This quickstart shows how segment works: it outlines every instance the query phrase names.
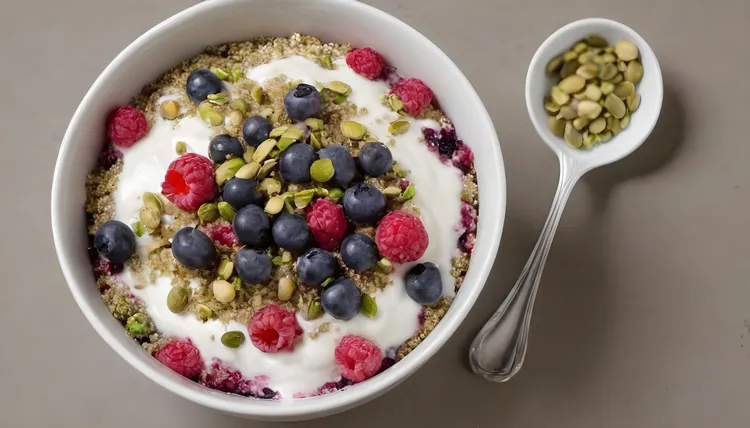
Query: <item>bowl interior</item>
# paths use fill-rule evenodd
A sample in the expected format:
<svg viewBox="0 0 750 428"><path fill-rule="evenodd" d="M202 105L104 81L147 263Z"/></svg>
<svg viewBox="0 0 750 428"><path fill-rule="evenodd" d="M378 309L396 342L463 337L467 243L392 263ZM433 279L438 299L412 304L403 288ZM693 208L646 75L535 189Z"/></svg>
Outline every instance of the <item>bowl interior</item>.
<svg viewBox="0 0 750 428"><path fill-rule="evenodd" d="M482 288L495 258L503 225L505 206L505 179L500 149L492 123L478 96L460 71L439 49L417 32L396 19L367 5L351 0L267 0L215 0L201 3L161 23L135 41L113 60L93 85L76 111L64 138L55 170L52 193L52 213L53 233L61 267L71 290L82 311L101 336L134 367L166 388L195 402L229 413L258 419L279 420L303 419L341 411L381 394L411 374L442 346L468 312ZM212 391L177 375L146 354L124 331L102 303L87 260L85 220L81 208L85 202L85 175L94 166L106 136L104 126L107 114L118 106L125 104L147 84L181 61L199 53L208 45L248 39L259 36L288 36L295 32L311 34L325 41L349 42L354 46L370 46L379 52L405 76L421 78L434 90L442 108L454 121L459 134L476 154L476 166L480 188L480 210L477 239L470 268L462 287L448 313L440 324L418 348L402 361L382 374L341 393L301 400L272 402L248 399Z"/></svg>
<svg viewBox="0 0 750 428"><path fill-rule="evenodd" d="M532 59L526 76L526 100L528 112L538 133L549 147L558 153L563 153L584 164L599 165L617 160L635 150L651 132L659 116L662 104L663 90L661 71L654 52L642 37L632 29L616 21L598 18L593 18L573 22L561 28L551 35L539 48ZM631 115L630 125L606 144L601 144L590 150L582 150L569 147L561 137L557 137L548 129L547 120L549 115L544 108L542 101L559 79L546 75L545 68L548 61L570 49L572 45L592 33L600 34L612 45L623 39L629 40L636 44L640 52L644 71L643 79L635 88L642 98L639 109Z"/></svg>

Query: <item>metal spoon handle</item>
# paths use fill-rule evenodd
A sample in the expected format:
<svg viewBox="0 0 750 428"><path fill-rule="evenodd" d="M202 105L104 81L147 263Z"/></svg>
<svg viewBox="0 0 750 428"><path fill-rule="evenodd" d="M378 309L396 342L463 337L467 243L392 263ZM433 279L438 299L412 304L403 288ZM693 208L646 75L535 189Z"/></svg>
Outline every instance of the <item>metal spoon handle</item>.
<svg viewBox="0 0 750 428"><path fill-rule="evenodd" d="M505 382L518 372L523 362L526 350L532 310L535 297L549 251L566 203L574 186L584 171L576 166L575 162L562 156L560 160L560 179L552 206L540 236L519 278L505 300L477 335L470 348L470 364L474 372L491 381Z"/></svg>

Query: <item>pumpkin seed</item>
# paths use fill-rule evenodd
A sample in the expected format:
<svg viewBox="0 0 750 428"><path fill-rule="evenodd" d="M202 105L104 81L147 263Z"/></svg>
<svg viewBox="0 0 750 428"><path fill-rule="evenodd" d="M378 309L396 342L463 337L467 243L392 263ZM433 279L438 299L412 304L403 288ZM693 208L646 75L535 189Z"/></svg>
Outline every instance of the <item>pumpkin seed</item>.
<svg viewBox="0 0 750 428"><path fill-rule="evenodd" d="M335 172L333 162L329 159L318 159L311 164L310 170L310 174L313 180L322 183L329 181L334 176Z"/></svg>
<svg viewBox="0 0 750 428"><path fill-rule="evenodd" d="M382 190L383 195L388 198L392 198L397 197L401 195L401 189L397 187L391 186Z"/></svg>
<svg viewBox="0 0 750 428"><path fill-rule="evenodd" d="M236 98L232 101L231 105L234 109L239 111L244 114L248 111L249 107L248 102L241 98Z"/></svg>
<svg viewBox="0 0 750 428"><path fill-rule="evenodd" d="M294 205L298 208L304 208L310 203L312 199L315 194L315 189L308 189L295 193L294 198Z"/></svg>
<svg viewBox="0 0 750 428"><path fill-rule="evenodd" d="M637 59L639 55L638 47L632 42L628 40L620 40L615 44L614 48L614 52L620 60L628 62Z"/></svg>
<svg viewBox="0 0 750 428"><path fill-rule="evenodd" d="M318 132L311 132L310 137L310 144L314 149L319 150L324 147L323 146Z"/></svg>
<svg viewBox="0 0 750 428"><path fill-rule="evenodd" d="M232 275L234 268L233 262L227 259L221 259L217 271L218 276L224 280L228 280Z"/></svg>
<svg viewBox="0 0 750 428"><path fill-rule="evenodd" d="M401 196L401 201L407 201L412 199L416 194L416 189L414 183L410 183L407 187L403 192Z"/></svg>
<svg viewBox="0 0 750 428"><path fill-rule="evenodd" d="M252 162L242 166L235 174L235 177L242 179L252 179L256 177L261 167L260 163Z"/></svg>
<svg viewBox="0 0 750 428"><path fill-rule="evenodd" d="M313 298L309 303L307 309L307 320L313 320L318 318L322 315L323 311L321 302L319 298Z"/></svg>
<svg viewBox="0 0 750 428"><path fill-rule="evenodd" d="M258 85L254 87L253 87L250 93L251 98L256 102L256 103L261 104L263 100L263 91L262 86Z"/></svg>
<svg viewBox="0 0 750 428"><path fill-rule="evenodd" d="M259 163L263 162L270 153L276 146L277 141L274 139L267 139L256 148L252 158L253 161Z"/></svg>
<svg viewBox="0 0 750 428"><path fill-rule="evenodd" d="M332 188L328 190L328 198L334 201L336 201L342 198L344 194L344 190L337 188Z"/></svg>
<svg viewBox="0 0 750 428"><path fill-rule="evenodd" d="M209 101L204 101L199 104L198 109L198 113L201 119L206 123L211 126L218 126L224 123L224 116L218 111L217 111Z"/></svg>
<svg viewBox="0 0 750 428"><path fill-rule="evenodd" d="M228 76L229 78L229 73L222 69L217 67L211 67L210 70L212 72L218 77L222 80L227 80Z"/></svg>
<svg viewBox="0 0 750 428"><path fill-rule="evenodd" d="M221 105L226 104L229 102L229 98L227 94L225 93L220 93L216 94L210 94L207 96L207 100L212 103L214 104Z"/></svg>
<svg viewBox="0 0 750 428"><path fill-rule="evenodd" d="M228 160L223 163L216 169L215 176L216 183L220 186L230 179L234 177L237 172L245 165L245 161L241 158L233 158Z"/></svg>
<svg viewBox="0 0 750 428"><path fill-rule="evenodd" d="M279 162L275 159L267 159L263 164L257 175L257 179L264 179L273 169L277 164Z"/></svg>
<svg viewBox="0 0 750 428"><path fill-rule="evenodd" d="M271 130L269 134L269 138L278 138L282 136L289 128L289 126L283 125L285 126L280 126L275 128Z"/></svg>
<svg viewBox="0 0 750 428"><path fill-rule="evenodd" d="M222 335L220 340L223 345L229 348L239 348L243 344L245 340L245 336L243 332L239 331L228 331Z"/></svg>
<svg viewBox="0 0 750 428"><path fill-rule="evenodd" d="M333 277L329 277L321 283L320 287L323 288L327 287L328 285L334 281L334 279Z"/></svg>
<svg viewBox="0 0 750 428"><path fill-rule="evenodd" d="M221 217L230 222L233 220L235 213L234 209L230 204L224 201L222 201L217 204L217 208L219 213Z"/></svg>
<svg viewBox="0 0 750 428"><path fill-rule="evenodd" d="M147 208L151 208L155 210L161 214L162 210L162 205L160 197L157 194L149 192L145 192L142 197L143 201L143 206Z"/></svg>
<svg viewBox="0 0 750 428"><path fill-rule="evenodd" d="M626 111L626 107L624 103L620 98L613 94L609 94L605 99L604 106L615 118L620 119L625 115Z"/></svg>
<svg viewBox="0 0 750 428"><path fill-rule="evenodd" d="M196 307L200 319L205 322L213 316L213 311L207 306L203 304L198 304Z"/></svg>
<svg viewBox="0 0 750 428"><path fill-rule="evenodd" d="M367 294L362 294L361 301L361 307L362 311L366 316L370 318L374 318L377 316L378 310L377 304L375 300L371 296Z"/></svg>
<svg viewBox="0 0 750 428"><path fill-rule="evenodd" d="M266 204L265 208L265 212L271 215L279 214L283 208L284 204L284 199L280 196L275 196L270 198Z"/></svg>
<svg viewBox="0 0 750 428"><path fill-rule="evenodd" d="M305 120L305 123L311 130L316 131L320 131L324 129L324 123L321 119L313 118L309 118Z"/></svg>
<svg viewBox="0 0 750 428"><path fill-rule="evenodd" d="M134 223L132 227L132 228L134 232L137 237L142 237L145 233L145 229L143 225L139 220L138 222Z"/></svg>
<svg viewBox="0 0 750 428"><path fill-rule="evenodd" d="M174 313L178 313L182 312L187 304L188 298L188 292L184 287L180 286L174 286L169 292L167 298L167 306L170 311Z"/></svg>
<svg viewBox="0 0 750 428"><path fill-rule="evenodd" d="M353 89L349 85L343 82L339 81L328 82L324 87L330 90L335 93L342 95L349 95Z"/></svg>

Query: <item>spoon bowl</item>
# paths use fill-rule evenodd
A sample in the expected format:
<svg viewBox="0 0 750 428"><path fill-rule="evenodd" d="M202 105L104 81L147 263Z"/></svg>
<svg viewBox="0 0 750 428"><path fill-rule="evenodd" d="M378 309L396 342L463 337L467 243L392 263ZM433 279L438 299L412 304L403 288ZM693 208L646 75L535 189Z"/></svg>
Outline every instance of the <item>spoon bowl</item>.
<svg viewBox="0 0 750 428"><path fill-rule="evenodd" d="M635 31L629 27L616 21L600 18L589 18L570 23L557 30L544 41L533 56L527 72L525 87L525 96L528 113L537 132L545 143L560 157L564 155L575 161L588 170L616 161L630 154L642 144L652 131L659 117L663 98L663 87L662 76L658 61L653 51L646 41ZM630 40L638 47L644 71L642 80L636 86L636 90L641 96L640 108L632 114L629 126L606 143L584 150L573 148L567 145L563 139L553 134L547 126L548 114L543 105L543 99L557 82L545 72L547 62L562 53L589 34L600 34L612 45L621 40Z"/></svg>
<svg viewBox="0 0 750 428"><path fill-rule="evenodd" d="M588 171L621 159L636 150L650 135L660 115L663 96L663 85L660 67L652 50L643 38L626 25L610 20L598 18L590 18L571 23L554 32L540 47L532 58L527 74L525 90L527 108L533 124L541 138L558 156L560 163L560 177L556 194L550 211L538 241L516 283L505 300L477 335L470 348L469 360L473 371L486 379L497 382L505 382L514 376L521 368L527 347L531 316L534 301L548 254L566 203L577 181ZM549 116L542 102L556 82L546 74L546 65L553 58L561 54L589 34L599 34L611 44L628 39L638 47L643 68L643 77L635 89L641 96L640 106L631 116L629 126L606 142L587 149L579 149L568 146L562 138L555 135L548 129L547 121Z"/></svg>

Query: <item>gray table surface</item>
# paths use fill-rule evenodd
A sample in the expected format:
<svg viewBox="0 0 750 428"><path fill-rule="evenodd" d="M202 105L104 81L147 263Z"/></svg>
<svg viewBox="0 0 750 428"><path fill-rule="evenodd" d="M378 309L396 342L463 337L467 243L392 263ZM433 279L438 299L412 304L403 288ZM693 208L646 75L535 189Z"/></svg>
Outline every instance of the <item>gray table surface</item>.
<svg viewBox="0 0 750 428"><path fill-rule="evenodd" d="M0 105L0 171L3 293L0 302L0 425L6 427L268 427L272 426L347 427L612 427L747 427L750 423L750 242L747 224L750 217L750 114L750 3L746 0L462 0L373 0L368 2L404 20L436 43L459 65L481 95L497 127L506 164L508 188L507 220L499 254L487 286L469 317L439 354L393 392L342 415L297 425L249 422L216 413L171 394L136 372L102 341L82 316L63 280L52 243L48 202L53 168L59 144L72 113L96 76L124 46L155 24L196 0L68 0L59 2L16 2L0 14L0 84L4 101ZM522 372L508 384L491 384L480 379L467 368L467 348L475 333L509 290L534 244L552 198L558 174L556 158L536 136L526 114L522 89L527 64L538 45L555 29L571 20L597 15L617 19L635 28L650 42L661 63L666 87L662 117L652 137L632 157L587 176L572 196L550 256L537 303L528 358Z"/></svg>

